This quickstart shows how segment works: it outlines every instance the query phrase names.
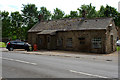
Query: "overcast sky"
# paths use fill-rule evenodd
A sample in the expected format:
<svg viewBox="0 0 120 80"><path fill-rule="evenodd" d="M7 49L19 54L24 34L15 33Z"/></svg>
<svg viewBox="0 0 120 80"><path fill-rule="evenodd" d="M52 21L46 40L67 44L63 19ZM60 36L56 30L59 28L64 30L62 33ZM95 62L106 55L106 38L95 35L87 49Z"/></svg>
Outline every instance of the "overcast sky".
<svg viewBox="0 0 120 80"><path fill-rule="evenodd" d="M106 6L106 4L111 5L109 6L115 7L118 11L118 3L120 0L0 0L0 10L2 11L6 10L5 11L13 12L14 11L18 11L22 10L22 6L23 8L22 4L29 4L27 3L35 4L38 8L39 11L40 9L40 7L44 6L53 13L53 11L56 7L62 10L67 14L69 14L70 11L73 10L71 11L76 11L78 7L79 8L82 4L86 4L87 5L91 3L93 4L91 5L96 7L96 10L100 10L99 9L101 5Z"/></svg>

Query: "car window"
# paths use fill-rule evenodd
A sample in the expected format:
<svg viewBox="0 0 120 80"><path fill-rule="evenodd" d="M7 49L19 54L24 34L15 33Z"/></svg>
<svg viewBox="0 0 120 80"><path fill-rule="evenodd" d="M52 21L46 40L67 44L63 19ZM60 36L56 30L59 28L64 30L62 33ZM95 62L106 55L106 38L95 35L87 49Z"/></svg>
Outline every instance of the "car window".
<svg viewBox="0 0 120 80"><path fill-rule="evenodd" d="M22 42L17 42L18 45L24 45L26 43Z"/></svg>
<svg viewBox="0 0 120 80"><path fill-rule="evenodd" d="M11 41L12 44L16 44L18 42L15 41Z"/></svg>

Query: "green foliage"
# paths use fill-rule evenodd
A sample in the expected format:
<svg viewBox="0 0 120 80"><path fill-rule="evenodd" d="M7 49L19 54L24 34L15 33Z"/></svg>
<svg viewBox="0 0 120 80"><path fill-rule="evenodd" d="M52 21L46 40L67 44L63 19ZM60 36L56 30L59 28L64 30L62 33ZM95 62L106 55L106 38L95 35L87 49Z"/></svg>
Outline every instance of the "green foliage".
<svg viewBox="0 0 120 80"><path fill-rule="evenodd" d="M9 31L11 29L10 26L10 21L9 12L3 11L2 13L1 11L1 15L2 25L2 37L8 37Z"/></svg>
<svg viewBox="0 0 120 80"><path fill-rule="evenodd" d="M34 26L38 21L38 16L39 14L42 15L42 19L45 21L47 20L51 20L51 19L53 20L65 18L70 18L83 17L83 16L87 18L105 17L113 17L114 21L116 26L120 27L120 13L118 13L116 9L113 7L107 5L104 7L105 6L101 6L99 11L97 11L95 10L95 6L92 6L92 4L87 5L83 5L79 8L77 9L78 11L79 12L75 11L70 11L70 14L67 14L65 15L64 11L63 11L59 9L58 8L54 9L54 13L52 15L51 12L45 7L41 7L39 11L38 12L37 8L35 4L26 4L28 5L23 5L22 9L22 13L17 12L19 11L13 12L12 11L10 15L9 12L5 11L1 12L0 10L0 20L2 20L2 37L6 37L14 39L19 39L26 40L27 38L28 30Z"/></svg>
<svg viewBox="0 0 120 80"><path fill-rule="evenodd" d="M38 21L38 15L37 6L36 8L35 4L26 4L28 5L23 5L23 10L20 11L22 11L23 21L24 22L23 25L24 27L28 27L26 28L22 28L25 29L25 36L26 34L25 39L27 39L27 31L35 25Z"/></svg>
<svg viewBox="0 0 120 80"><path fill-rule="evenodd" d="M70 16L71 15L67 14L63 17L66 18L70 18Z"/></svg>
<svg viewBox="0 0 120 80"><path fill-rule="evenodd" d="M50 20L51 15L50 11L48 11L46 7L41 7L39 13L40 14L44 17L43 18L44 22L46 20Z"/></svg>
<svg viewBox="0 0 120 80"><path fill-rule="evenodd" d="M115 25L119 27L120 29L120 13L118 13L117 16L115 16L114 22L115 20Z"/></svg>
<svg viewBox="0 0 120 80"><path fill-rule="evenodd" d="M104 13L106 17L115 17L113 16L117 15L117 13L118 13L116 9L110 6L106 5L105 12Z"/></svg>
<svg viewBox="0 0 120 80"><path fill-rule="evenodd" d="M76 11L70 11L70 14L65 15L64 18L74 18L79 17L78 12Z"/></svg>
<svg viewBox="0 0 120 80"><path fill-rule="evenodd" d="M54 12L52 16L52 20L59 19L63 18L63 17L65 13L61 10L57 8L53 10L55 11Z"/></svg>
<svg viewBox="0 0 120 80"><path fill-rule="evenodd" d="M6 47L6 44L4 42L0 42L0 49L2 47Z"/></svg>
<svg viewBox="0 0 120 80"><path fill-rule="evenodd" d="M70 17L73 18L78 17L78 15L77 11L70 11Z"/></svg>
<svg viewBox="0 0 120 80"><path fill-rule="evenodd" d="M10 31L12 32L12 36L14 35L14 36L16 36L16 39L21 39L21 33L22 31L21 31L21 28L23 23L22 21L23 21L22 15L20 13L16 11L16 12L13 12L11 13L11 30ZM14 38L12 37L12 38ZM14 39L15 39L15 38Z"/></svg>
<svg viewBox="0 0 120 80"><path fill-rule="evenodd" d="M101 7L99 11L98 12L99 16L98 14L98 17L113 17L114 19L115 25L120 27L120 13L118 13L116 9L113 7L106 5L106 7L102 6Z"/></svg>
<svg viewBox="0 0 120 80"><path fill-rule="evenodd" d="M120 51L120 46L117 46L117 51Z"/></svg>
<svg viewBox="0 0 120 80"><path fill-rule="evenodd" d="M105 7L103 6L101 6L99 11L98 12L98 17L105 17L104 11L105 13Z"/></svg>
<svg viewBox="0 0 120 80"><path fill-rule="evenodd" d="M79 8L77 9L79 12L79 16L81 16L82 18L83 14L82 16L83 13L81 12L85 11L86 16L84 17L89 18L93 18L97 16L97 13L94 6L93 7L91 3L88 5L83 5Z"/></svg>
<svg viewBox="0 0 120 80"><path fill-rule="evenodd" d="M28 5L23 5L23 10L21 10L22 12L22 14L24 22L25 25L23 26L28 26L28 30L29 29L35 24L38 22L38 15L37 6L36 8L35 4L26 4Z"/></svg>

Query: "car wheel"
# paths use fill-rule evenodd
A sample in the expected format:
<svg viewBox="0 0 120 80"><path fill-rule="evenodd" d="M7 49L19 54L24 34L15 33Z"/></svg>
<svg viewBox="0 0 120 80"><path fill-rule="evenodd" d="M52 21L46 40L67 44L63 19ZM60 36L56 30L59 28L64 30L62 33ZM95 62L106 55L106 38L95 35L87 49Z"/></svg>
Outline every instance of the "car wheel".
<svg viewBox="0 0 120 80"><path fill-rule="evenodd" d="M11 47L10 46L9 51L13 51L13 48Z"/></svg>
<svg viewBox="0 0 120 80"><path fill-rule="evenodd" d="M30 49L27 49L27 51L30 51Z"/></svg>

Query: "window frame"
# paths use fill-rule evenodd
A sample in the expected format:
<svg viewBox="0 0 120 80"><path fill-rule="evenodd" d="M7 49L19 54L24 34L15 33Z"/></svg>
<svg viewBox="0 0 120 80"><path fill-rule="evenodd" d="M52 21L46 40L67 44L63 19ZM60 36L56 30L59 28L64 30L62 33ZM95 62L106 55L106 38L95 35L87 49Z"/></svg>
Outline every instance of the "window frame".
<svg viewBox="0 0 120 80"><path fill-rule="evenodd" d="M102 47L102 38L100 37L94 37L92 40L92 48L95 49L101 49Z"/></svg>
<svg viewBox="0 0 120 80"><path fill-rule="evenodd" d="M80 43L78 44L83 45L85 44L85 39L87 38L83 37L80 37L78 38Z"/></svg>
<svg viewBox="0 0 120 80"><path fill-rule="evenodd" d="M66 46L68 47L72 47L73 45L73 39L71 38L67 38L66 43L67 41Z"/></svg>
<svg viewBox="0 0 120 80"><path fill-rule="evenodd" d="M39 41L39 45L43 44L42 43L42 38L39 38L38 41Z"/></svg>
<svg viewBox="0 0 120 80"><path fill-rule="evenodd" d="M63 46L63 38L58 38L57 41L57 45L58 47Z"/></svg>

